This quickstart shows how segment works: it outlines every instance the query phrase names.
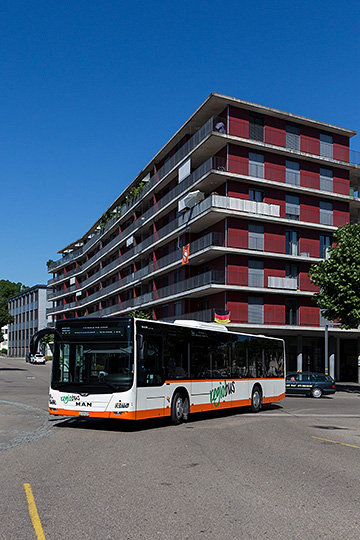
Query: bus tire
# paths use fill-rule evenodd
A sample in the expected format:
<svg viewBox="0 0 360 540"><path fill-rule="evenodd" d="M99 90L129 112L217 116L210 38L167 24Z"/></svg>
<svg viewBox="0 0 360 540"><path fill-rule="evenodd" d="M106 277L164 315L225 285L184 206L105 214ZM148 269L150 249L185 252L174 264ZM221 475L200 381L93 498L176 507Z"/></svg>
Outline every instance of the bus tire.
<svg viewBox="0 0 360 540"><path fill-rule="evenodd" d="M251 406L250 408L252 413L257 413L261 410L262 404L262 393L261 388L257 385L253 388L252 392L251 401Z"/></svg>
<svg viewBox="0 0 360 540"><path fill-rule="evenodd" d="M187 420L189 411L189 401L187 395L186 397L180 392L176 392L174 396L172 401L171 412L171 423L174 425L178 425Z"/></svg>

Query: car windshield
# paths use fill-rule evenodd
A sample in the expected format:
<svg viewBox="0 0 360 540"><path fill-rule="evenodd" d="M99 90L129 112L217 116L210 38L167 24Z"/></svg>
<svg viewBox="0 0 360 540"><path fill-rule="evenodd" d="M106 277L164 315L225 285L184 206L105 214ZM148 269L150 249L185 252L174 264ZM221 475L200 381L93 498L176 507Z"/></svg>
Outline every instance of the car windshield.
<svg viewBox="0 0 360 540"><path fill-rule="evenodd" d="M132 386L133 378L133 353L132 346L128 341L111 343L106 342L74 343L58 343L54 361L52 383L67 383L81 385L100 385L109 387L116 390L124 390L128 389Z"/></svg>

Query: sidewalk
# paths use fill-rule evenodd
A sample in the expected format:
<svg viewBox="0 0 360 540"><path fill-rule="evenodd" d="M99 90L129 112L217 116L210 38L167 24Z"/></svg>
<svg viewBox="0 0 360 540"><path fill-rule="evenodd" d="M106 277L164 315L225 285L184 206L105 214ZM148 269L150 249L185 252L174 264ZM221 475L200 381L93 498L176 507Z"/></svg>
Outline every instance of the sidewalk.
<svg viewBox="0 0 360 540"><path fill-rule="evenodd" d="M336 391L339 392L359 393L360 395L360 384L355 382L336 382Z"/></svg>

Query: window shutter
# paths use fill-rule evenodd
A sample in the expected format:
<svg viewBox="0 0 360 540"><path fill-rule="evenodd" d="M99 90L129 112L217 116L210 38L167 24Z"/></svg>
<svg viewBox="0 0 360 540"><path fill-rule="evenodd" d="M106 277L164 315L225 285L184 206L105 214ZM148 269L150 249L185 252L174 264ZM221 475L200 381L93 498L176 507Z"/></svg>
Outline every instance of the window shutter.
<svg viewBox="0 0 360 540"><path fill-rule="evenodd" d="M248 263L248 287L264 287L264 264L262 260L254 259L250 259Z"/></svg>
<svg viewBox="0 0 360 540"><path fill-rule="evenodd" d="M263 324L264 318L264 313L263 296L250 296L249 294L248 301L248 323L259 324Z"/></svg>
<svg viewBox="0 0 360 540"><path fill-rule="evenodd" d="M286 160L286 183L294 185L300 185L300 166L299 162L291 160Z"/></svg>
<svg viewBox="0 0 360 540"><path fill-rule="evenodd" d="M331 192L333 191L333 171L330 169L324 168L320 168L320 190Z"/></svg>
<svg viewBox="0 0 360 540"><path fill-rule="evenodd" d="M299 151L300 149L300 128L297 126L290 124L289 123L286 127L286 147L290 149Z"/></svg>
<svg viewBox="0 0 360 540"><path fill-rule="evenodd" d="M260 153L250 152L249 153L249 176L253 176L259 178L264 178L264 155Z"/></svg>
<svg viewBox="0 0 360 540"><path fill-rule="evenodd" d="M262 223L257 223L249 222L248 229L249 232L248 237L248 249L264 251L264 228Z"/></svg>

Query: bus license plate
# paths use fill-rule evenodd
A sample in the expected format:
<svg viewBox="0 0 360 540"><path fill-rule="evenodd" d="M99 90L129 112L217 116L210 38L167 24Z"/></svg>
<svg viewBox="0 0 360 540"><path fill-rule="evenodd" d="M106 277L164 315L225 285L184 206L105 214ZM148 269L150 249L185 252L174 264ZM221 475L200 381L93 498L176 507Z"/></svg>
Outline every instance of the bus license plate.
<svg viewBox="0 0 360 540"><path fill-rule="evenodd" d="M89 412L79 412L79 416L85 417L89 417Z"/></svg>

